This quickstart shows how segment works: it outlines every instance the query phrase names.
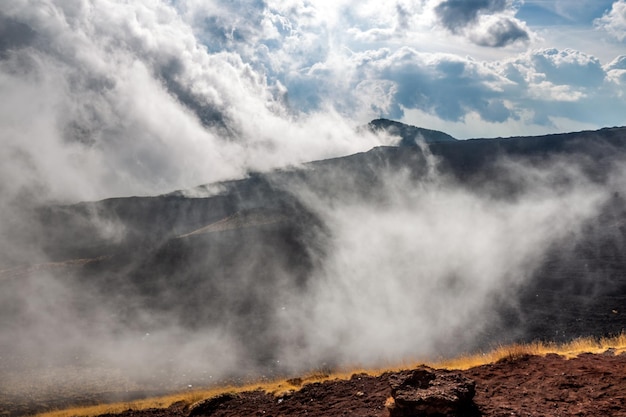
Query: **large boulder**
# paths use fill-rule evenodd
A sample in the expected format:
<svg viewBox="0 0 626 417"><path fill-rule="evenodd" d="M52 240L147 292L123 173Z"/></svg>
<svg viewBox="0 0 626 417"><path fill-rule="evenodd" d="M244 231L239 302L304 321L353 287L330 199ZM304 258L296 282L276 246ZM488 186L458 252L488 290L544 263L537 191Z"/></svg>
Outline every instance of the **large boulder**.
<svg viewBox="0 0 626 417"><path fill-rule="evenodd" d="M393 401L389 409L391 417L440 416L456 416L460 413L471 414L474 408L473 399L475 392L475 382L458 373L442 370L437 370L423 366L416 369L401 372L390 376L389 380Z"/></svg>

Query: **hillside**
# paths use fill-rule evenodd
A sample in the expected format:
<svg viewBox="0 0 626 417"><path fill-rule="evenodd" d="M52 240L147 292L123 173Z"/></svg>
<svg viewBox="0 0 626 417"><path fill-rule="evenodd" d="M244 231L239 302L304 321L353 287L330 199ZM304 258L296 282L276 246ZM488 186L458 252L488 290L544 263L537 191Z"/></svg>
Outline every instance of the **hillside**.
<svg viewBox="0 0 626 417"><path fill-rule="evenodd" d="M622 376L626 368L626 355L613 356L584 354L576 358L568 360L558 355L518 357L453 373L468 378L475 383L475 394L472 402L457 413L420 414L426 416L455 416L480 417L550 415L625 416L626 401ZM309 416L325 416L338 413L377 417L416 415L397 410L397 405L390 402L391 394L390 382L396 375L408 374L410 370L397 373L388 372L378 376L355 374L348 380L333 380L305 385L299 389L276 396L259 390L225 395L199 402L202 406L196 408L175 404L166 409L132 410L107 416L131 416L135 417L178 416L236 416L262 414L266 415L295 416L305 414Z"/></svg>
<svg viewBox="0 0 626 417"><path fill-rule="evenodd" d="M103 201L41 207L33 211L30 228L20 238L34 248L32 265L6 263L0 269L0 331L15 337L2 339L0 369L8 376L31 375L35 382L39 370L72 367L98 378L97 369L120 369L119 391L162 392L215 382L287 375L308 369L332 368L350 363L373 365L419 357L450 356L509 343L538 340L565 341L581 336L606 336L620 333L626 326L626 254L626 208L623 165L626 146L626 127L535 137L457 140L445 134L387 121L373 121L372 126L400 136L399 146L378 147L362 153L265 173L251 173L247 178L149 197L112 198ZM6 388L16 380L0 381L3 403L20 404L21 411L45 408L22 400L29 392Z"/></svg>

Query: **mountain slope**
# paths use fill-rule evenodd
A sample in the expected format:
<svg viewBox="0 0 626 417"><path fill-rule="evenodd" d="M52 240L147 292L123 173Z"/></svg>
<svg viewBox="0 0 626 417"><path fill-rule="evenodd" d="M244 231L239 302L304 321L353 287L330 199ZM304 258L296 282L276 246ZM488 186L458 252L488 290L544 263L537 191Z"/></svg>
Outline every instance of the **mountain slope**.
<svg viewBox="0 0 626 417"><path fill-rule="evenodd" d="M415 146L421 139L426 143L451 142L457 141L455 138L443 132L413 126L385 119L377 119L370 122L368 126L369 129L375 132L380 131L385 131L392 135L401 137L400 138L399 146Z"/></svg>
<svg viewBox="0 0 626 417"><path fill-rule="evenodd" d="M626 147L626 128L543 136L456 141L435 133L420 147L410 143L420 129L385 121L373 121L376 128L400 127L402 146L376 148L364 153L309 163L299 168L254 174L247 178L154 197L119 198L39 209L33 223L39 225L30 240L46 257L37 265L5 267L0 273L0 331L13 337L0 339L0 351L14 368L89 361L100 356L162 385L159 375L146 376L143 368L167 369L168 378L178 371L194 383L208 383L208 374L222 378L280 374L298 369L341 364L350 358L373 364L384 354L398 361L402 355L451 355L513 341L568 340L578 336L616 334L626 326L622 307L626 301L626 215L622 169ZM141 341L148 333L157 342L149 347Z"/></svg>

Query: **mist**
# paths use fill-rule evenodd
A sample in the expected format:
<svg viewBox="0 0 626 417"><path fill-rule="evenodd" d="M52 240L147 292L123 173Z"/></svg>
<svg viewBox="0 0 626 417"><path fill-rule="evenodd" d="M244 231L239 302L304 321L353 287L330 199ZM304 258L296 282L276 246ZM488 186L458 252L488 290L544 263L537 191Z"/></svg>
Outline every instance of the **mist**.
<svg viewBox="0 0 626 417"><path fill-rule="evenodd" d="M166 390L295 374L319 368L392 365L408 361L448 357L524 338L523 329L502 327L498 313L503 304L515 310L518 291L529 283L552 249L565 251L582 238L585 225L597 216L615 192L624 189L618 157L601 181L588 173L585 155L555 156L541 162L503 157L491 164L495 177L478 185L453 176L423 143L415 165L381 168L375 164L354 169L322 163L267 174L269 187L290 194L316 221L295 220L304 230L294 253L293 243L283 241L284 232L263 231L263 218L253 225L171 240L155 252L141 250L126 255L129 261L90 275L89 264L108 260L81 259L72 262L86 265L78 269L66 262L51 262L3 272L1 344L6 367L13 370L54 367L63 376L70 366L100 377L117 368L132 385ZM85 217L97 231L110 221L106 212ZM187 251L199 253L182 261L150 260ZM213 198L228 189L227 183L204 187ZM307 256L294 267L291 258L301 250ZM196 192L184 192L185 198L203 198ZM104 241L115 238L103 232Z"/></svg>
<svg viewBox="0 0 626 417"><path fill-rule="evenodd" d="M307 101L302 92L288 90L272 72L246 55L246 51L202 44L189 16L167 2L143 1L125 5L115 1L34 2L23 0L0 5L0 93L0 369L5 375L3 391L19 378L41 381L31 370L54 370L56 384L68 383L68 372L93 382L119 371L126 386L150 391L187 389L192 386L291 375L322 367L377 366L411 360L451 356L523 337L521 329L500 327L498 309L504 304L515 310L518 290L530 281L550 251L574 245L612 197L625 189L622 153L608 149L611 159L601 178L589 172L590 158L577 153L538 160L502 156L490 162L488 174L465 178L454 174L419 137L420 150L409 163L393 164L380 156L401 138L360 128L374 112L368 102L349 114L334 102L311 98L317 104L303 112L292 104ZM373 150L372 159L360 166L306 163ZM126 218L121 197L156 196ZM154 214L159 201L167 201L171 211ZM200 209L191 200L207 200Z"/></svg>
<svg viewBox="0 0 626 417"><path fill-rule="evenodd" d="M552 249L577 241L586 222L594 218L610 195L610 187L600 187L585 174L578 163L557 158L545 164L535 164L503 158L495 163L497 179L485 181L484 188L464 185L438 168L437 158L430 155L426 160L427 174L417 181L407 172L386 172L381 183L366 191L356 188L336 194L298 188L301 196L324 221L331 238L305 299L297 298L287 315L293 331L306 341L302 349L292 350L289 345L283 354L295 363L309 363L310 367L321 362L370 366L422 359L436 359L492 346L522 337L521 329L505 328L496 336L485 336L485 330L498 327L498 307L503 303L514 306L518 299L515 293L528 282ZM506 177L514 183L514 195L493 186L503 184Z"/></svg>

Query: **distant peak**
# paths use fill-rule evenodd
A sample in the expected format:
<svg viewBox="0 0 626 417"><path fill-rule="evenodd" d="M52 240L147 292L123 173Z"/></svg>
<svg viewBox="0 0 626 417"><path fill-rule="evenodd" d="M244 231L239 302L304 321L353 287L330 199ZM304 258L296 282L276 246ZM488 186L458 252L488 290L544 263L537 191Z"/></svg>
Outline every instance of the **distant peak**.
<svg viewBox="0 0 626 417"><path fill-rule="evenodd" d="M368 124L368 128L374 132L383 130L390 134L401 137L401 140L398 146L414 146L417 144L417 140L422 139L427 143L452 142L457 140L452 136L440 131L427 129L406 124L399 122L386 119L377 119L372 121Z"/></svg>

